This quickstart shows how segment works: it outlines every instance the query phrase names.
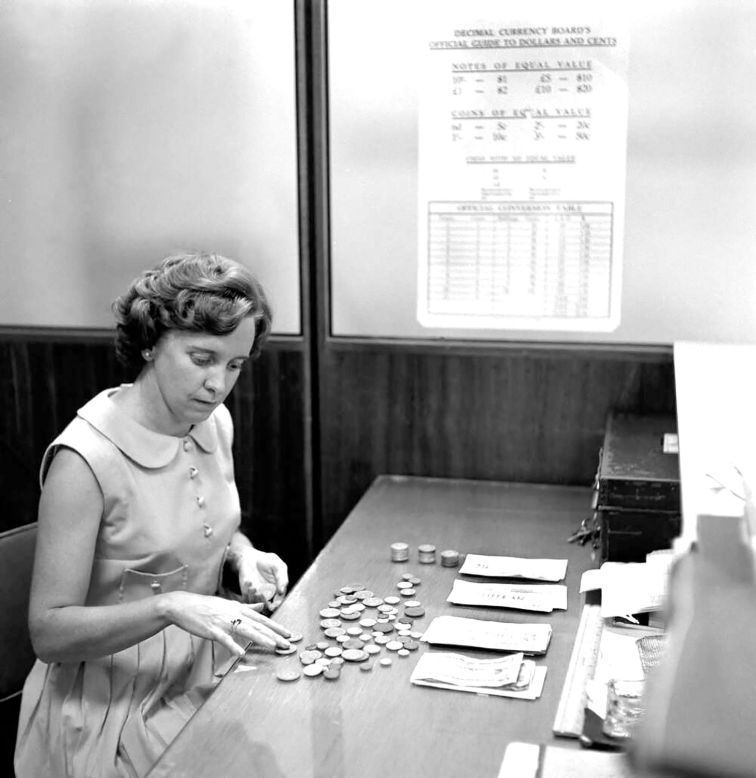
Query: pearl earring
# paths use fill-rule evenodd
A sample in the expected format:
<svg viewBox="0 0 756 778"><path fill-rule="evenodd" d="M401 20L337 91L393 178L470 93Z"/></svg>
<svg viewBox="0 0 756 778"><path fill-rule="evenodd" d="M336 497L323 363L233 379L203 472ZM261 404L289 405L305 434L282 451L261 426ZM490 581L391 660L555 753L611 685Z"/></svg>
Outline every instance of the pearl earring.
<svg viewBox="0 0 756 778"><path fill-rule="evenodd" d="M152 359L152 351L149 349L145 349L141 352L145 361L151 361Z"/></svg>

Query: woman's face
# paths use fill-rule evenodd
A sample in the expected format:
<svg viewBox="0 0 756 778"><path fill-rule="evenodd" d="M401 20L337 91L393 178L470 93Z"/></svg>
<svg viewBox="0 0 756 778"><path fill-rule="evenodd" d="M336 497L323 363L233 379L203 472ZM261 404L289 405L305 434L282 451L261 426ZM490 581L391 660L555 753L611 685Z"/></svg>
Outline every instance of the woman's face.
<svg viewBox="0 0 756 778"><path fill-rule="evenodd" d="M170 434L185 434L190 426L205 420L228 395L236 382L253 346L256 327L254 317L245 317L231 334L218 336L206 333L181 330L167 330L154 347L149 377L152 388L152 399L158 428Z"/></svg>

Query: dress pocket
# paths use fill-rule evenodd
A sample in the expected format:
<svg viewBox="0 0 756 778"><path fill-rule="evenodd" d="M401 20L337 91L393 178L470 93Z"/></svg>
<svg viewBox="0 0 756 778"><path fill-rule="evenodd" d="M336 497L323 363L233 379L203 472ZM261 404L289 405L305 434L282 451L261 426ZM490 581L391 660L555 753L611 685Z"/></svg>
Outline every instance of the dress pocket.
<svg viewBox="0 0 756 778"><path fill-rule="evenodd" d="M137 570L127 568L123 571L119 587L119 602L126 602L139 600L154 595L172 591L186 590L188 575L188 565L183 565L169 572L156 573Z"/></svg>

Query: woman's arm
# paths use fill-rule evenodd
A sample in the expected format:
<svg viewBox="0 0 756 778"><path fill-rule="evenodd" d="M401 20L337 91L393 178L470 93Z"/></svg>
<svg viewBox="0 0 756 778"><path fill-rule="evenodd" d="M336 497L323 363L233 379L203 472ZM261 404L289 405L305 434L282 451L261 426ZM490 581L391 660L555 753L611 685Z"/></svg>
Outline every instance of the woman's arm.
<svg viewBox="0 0 756 778"><path fill-rule="evenodd" d="M30 599L29 626L35 653L45 662L80 661L117 652L148 638L172 622L198 636L217 640L238 655L245 651L235 640L235 636L245 644L250 641L271 647L287 646L288 631L255 611L251 606L187 592L171 592L133 602L104 606L85 606L94 553L103 507L103 499L98 483L85 461L74 450L62 449L53 459L40 499L37 543Z"/></svg>

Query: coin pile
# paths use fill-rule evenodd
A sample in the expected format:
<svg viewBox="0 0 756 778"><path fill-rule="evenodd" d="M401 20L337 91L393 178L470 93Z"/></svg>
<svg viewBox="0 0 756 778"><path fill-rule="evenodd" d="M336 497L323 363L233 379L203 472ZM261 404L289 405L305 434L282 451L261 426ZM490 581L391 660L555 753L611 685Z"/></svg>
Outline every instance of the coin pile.
<svg viewBox="0 0 756 778"><path fill-rule="evenodd" d="M383 650L404 658L417 651L422 633L414 629L414 620L425 616L425 611L421 603L413 598L422 579L406 572L396 586L401 596L390 595L380 598L363 584L351 584L343 586L334 593L334 597L319 613L323 639L307 644L299 653L300 670L289 667L280 668L276 674L280 681L295 681L303 675L310 678L321 676L327 680L338 680L344 666L350 664L358 665L365 673L372 670L375 659L382 668L390 667L392 663L390 656L379 657ZM298 648L292 646L288 649L277 649L276 654L287 655L296 652ZM302 635L294 635L289 639L292 644L302 639Z"/></svg>

